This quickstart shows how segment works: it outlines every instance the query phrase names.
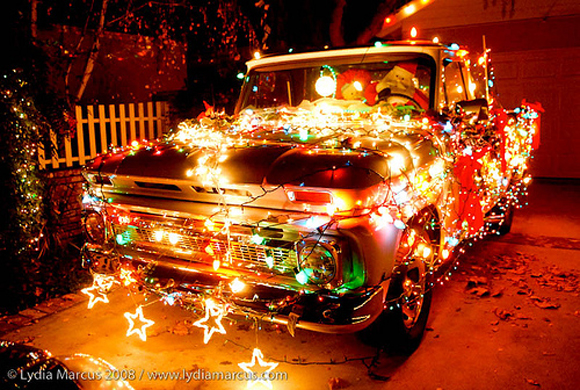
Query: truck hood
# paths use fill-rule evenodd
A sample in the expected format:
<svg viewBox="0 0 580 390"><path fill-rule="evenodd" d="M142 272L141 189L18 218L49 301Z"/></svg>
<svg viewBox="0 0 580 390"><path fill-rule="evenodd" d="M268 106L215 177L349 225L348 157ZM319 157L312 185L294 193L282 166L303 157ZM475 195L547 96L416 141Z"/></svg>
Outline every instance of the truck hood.
<svg viewBox="0 0 580 390"><path fill-rule="evenodd" d="M290 185L294 186L344 189L365 188L373 186L389 178L393 174L389 160L396 157L398 161L403 161L403 170L412 168L412 161L409 151L399 143L392 141L372 151L353 150L348 148L330 149L307 148L303 145L281 144L267 144L231 148L220 154L220 161L217 166L221 182L225 187L243 185ZM202 165L203 160L212 158L212 151L204 148L186 147L160 143L106 155L97 158L87 165L87 172L110 176L157 178L164 182L168 180L184 180L200 186L205 181L194 173ZM367 143L371 140L361 140Z"/></svg>
<svg viewBox="0 0 580 390"><path fill-rule="evenodd" d="M417 167L426 166L440 154L430 138L413 129L414 123L406 123L393 131L373 132L372 122L364 131L356 132L338 129L304 139L296 135L302 131L296 126L292 132L279 131L287 127L279 121L269 121L272 127L268 128L263 123L246 134L233 126L226 128L196 125L188 134L188 139L171 136L165 141L142 144L96 158L85 169L85 176L93 185L110 194L131 195L219 204L242 205L246 207L264 207L276 209L304 211L304 205L286 191L314 191L328 193L322 198L340 200L340 209L347 210L361 204L371 204L382 192L382 183L390 183L403 174L407 176L413 175ZM311 211L324 213L324 204L317 204ZM361 132L369 135L359 136Z"/></svg>

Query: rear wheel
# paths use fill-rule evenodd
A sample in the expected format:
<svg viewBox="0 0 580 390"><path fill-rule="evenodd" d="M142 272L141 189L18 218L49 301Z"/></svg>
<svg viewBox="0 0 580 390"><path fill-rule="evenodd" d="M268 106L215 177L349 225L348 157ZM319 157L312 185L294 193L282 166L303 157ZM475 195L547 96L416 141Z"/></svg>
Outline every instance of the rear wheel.
<svg viewBox="0 0 580 390"><path fill-rule="evenodd" d="M505 205L501 206L497 206L493 208L490 214L495 217L499 217L501 220L498 222L492 222L490 227L490 231L495 232L499 235L504 235L510 232L513 221L515 207L511 205Z"/></svg>
<svg viewBox="0 0 580 390"><path fill-rule="evenodd" d="M397 254L397 267L393 274L385 304L385 309L379 317L366 331L364 337L365 341L377 345L384 346L395 352L412 353L419 345L426 327L432 299L430 266L434 255L433 245L425 231L420 227L409 227L403 235Z"/></svg>
<svg viewBox="0 0 580 390"><path fill-rule="evenodd" d="M504 235L510 232L513 221L514 213L514 208L513 206L509 206L505 212L504 216L504 220L502 224L499 227L498 231L500 235Z"/></svg>

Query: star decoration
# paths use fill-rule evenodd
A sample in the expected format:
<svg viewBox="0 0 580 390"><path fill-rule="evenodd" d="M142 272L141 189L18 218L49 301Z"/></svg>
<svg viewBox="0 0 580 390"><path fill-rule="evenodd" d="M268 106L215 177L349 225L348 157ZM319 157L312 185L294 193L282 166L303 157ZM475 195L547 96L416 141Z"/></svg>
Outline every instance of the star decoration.
<svg viewBox="0 0 580 390"><path fill-rule="evenodd" d="M173 306L180 296L180 293L176 292L175 292L164 295L160 299L161 301L168 305Z"/></svg>
<svg viewBox="0 0 580 390"><path fill-rule="evenodd" d="M126 336L128 337L133 334L138 334L142 341L146 341L147 337L146 332L146 328L153 325L155 322L151 320L144 318L142 308L142 306L139 306L134 314L128 313L130 312L125 312L124 315L129 322L129 328L127 331ZM138 318L139 322L143 324L139 327L134 326L136 325L134 320Z"/></svg>
<svg viewBox="0 0 580 390"><path fill-rule="evenodd" d="M94 305L98 302L108 303L109 301L107 295L99 286L94 283L93 286L81 290L81 292L89 296L90 297L88 305L88 309L92 309Z"/></svg>
<svg viewBox="0 0 580 390"><path fill-rule="evenodd" d="M195 322L194 325L204 329L204 343L207 344L215 332L218 332L222 334L227 334L221 322L222 318L227 312L224 306L219 304L210 299L205 300L205 317ZM211 318L215 324L215 325L210 326L206 324Z"/></svg>
<svg viewBox="0 0 580 390"><path fill-rule="evenodd" d="M136 282L136 279L134 278L132 274L132 270L121 268L119 277L122 281L124 285L124 286L128 286L131 284Z"/></svg>
<svg viewBox="0 0 580 390"><path fill-rule="evenodd" d="M252 380L248 382L247 388L252 388L257 382L261 383L268 388L272 390L272 385L271 381L268 377L271 371L277 367L279 363L265 362L263 359L263 355L260 349L254 348L251 363L238 363L238 366L252 377ZM257 373L250 369L255 366L257 362L261 368L269 367L259 376L257 376Z"/></svg>
<svg viewBox="0 0 580 390"><path fill-rule="evenodd" d="M111 288L113 284L117 282L115 278L114 277L110 275L100 274L93 274L94 281L93 282L93 286L98 286L101 290L102 291L109 291Z"/></svg>
<svg viewBox="0 0 580 390"><path fill-rule="evenodd" d="M108 303L109 301L107 295L108 292L116 281L114 277L109 275L95 273L93 276L93 285L88 288L82 289L81 292L89 296L90 298L88 305L88 309L92 309L94 305L98 302Z"/></svg>

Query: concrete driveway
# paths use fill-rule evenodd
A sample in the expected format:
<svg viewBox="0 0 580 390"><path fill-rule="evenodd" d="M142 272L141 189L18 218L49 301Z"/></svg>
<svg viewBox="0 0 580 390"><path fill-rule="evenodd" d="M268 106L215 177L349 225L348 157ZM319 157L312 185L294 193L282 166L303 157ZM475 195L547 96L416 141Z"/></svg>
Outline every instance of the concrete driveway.
<svg viewBox="0 0 580 390"><path fill-rule="evenodd" d="M280 362L274 371L287 373L287 380L272 381L273 389L384 389L570 389L576 389L580 380L580 275L580 182L537 181L531 186L528 206L517 212L511 233L502 238L490 238L475 243L460 259L460 266L444 285L436 287L426 334L420 348L410 357L399 356L364 345L356 335L323 335L298 330L294 338L284 329L263 323L257 332L253 321L241 319L223 320L227 335L215 333L207 345L203 343L203 330L192 325L197 318L187 311L157 303L144 307L144 315L156 322L149 330L146 343L134 335L126 338L127 322L122 313L135 310L134 298L122 288L109 294L109 304L97 303L92 310L87 310L87 300L83 299L51 314L40 316L30 325L5 333L1 338L16 341L24 341L58 355L82 352L103 358L122 370L133 370L138 377L131 384L137 389L243 389L248 385L246 381L204 380L200 376L219 371L241 371L238 363L252 361L252 351L257 345L263 353L265 361ZM153 380L149 377L159 372L189 373L190 381L183 375L178 379ZM256 383L254 389L265 388L263 383ZM27 317L35 317L34 311L28 311Z"/></svg>

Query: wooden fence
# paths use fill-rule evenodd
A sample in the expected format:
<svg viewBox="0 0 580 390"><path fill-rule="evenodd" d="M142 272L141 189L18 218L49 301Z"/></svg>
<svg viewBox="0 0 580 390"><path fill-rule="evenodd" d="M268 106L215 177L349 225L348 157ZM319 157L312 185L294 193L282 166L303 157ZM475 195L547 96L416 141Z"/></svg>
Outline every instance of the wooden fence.
<svg viewBox="0 0 580 390"><path fill-rule="evenodd" d="M135 140L148 139L154 139L162 136L167 129L167 122L168 106L167 102L148 102L144 103L116 104L91 106L75 106L75 114L77 123L74 138L66 137L63 142L58 142L55 134L51 136L53 144L57 146L58 152L46 155L45 148L41 147L39 151L39 157L42 168L61 168L82 166L87 161L108 150L109 146L126 146Z"/></svg>

